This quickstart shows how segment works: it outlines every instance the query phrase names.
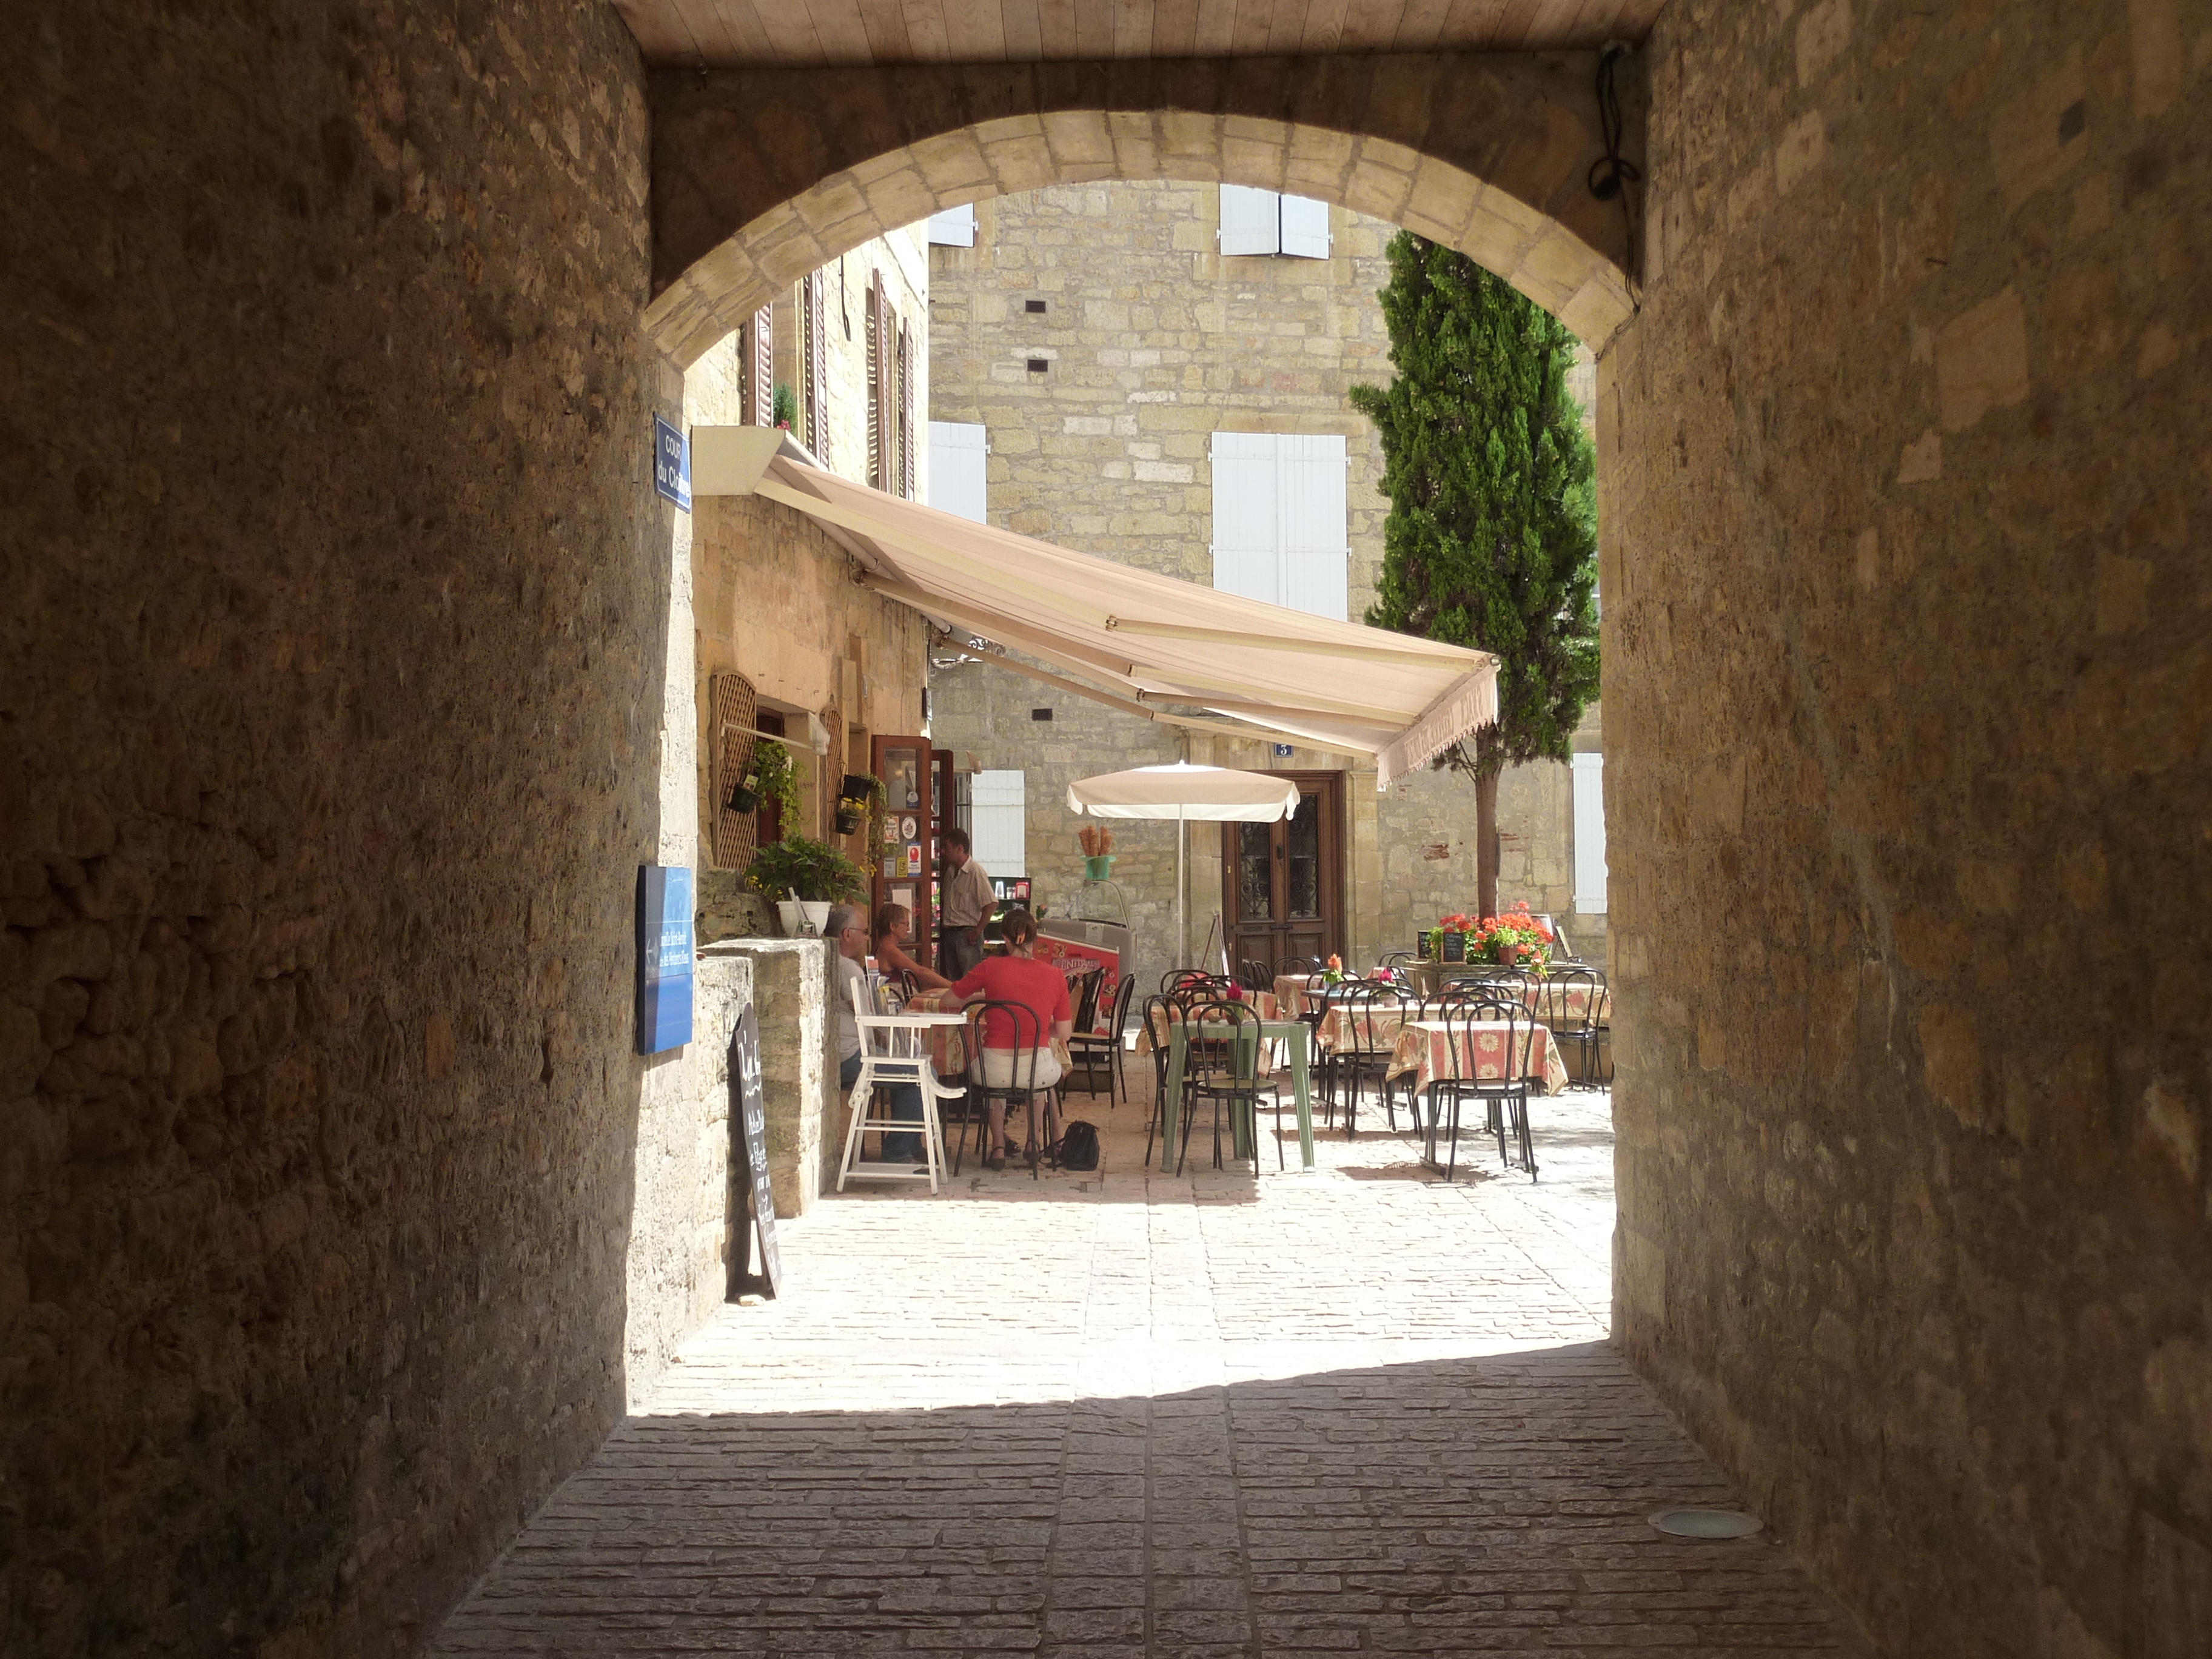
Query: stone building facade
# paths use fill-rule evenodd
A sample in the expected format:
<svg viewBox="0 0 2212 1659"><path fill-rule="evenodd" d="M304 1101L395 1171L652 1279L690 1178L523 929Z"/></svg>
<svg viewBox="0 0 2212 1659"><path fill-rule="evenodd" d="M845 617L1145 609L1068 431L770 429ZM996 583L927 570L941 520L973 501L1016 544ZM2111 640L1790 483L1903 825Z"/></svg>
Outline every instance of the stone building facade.
<svg viewBox="0 0 2212 1659"><path fill-rule="evenodd" d="M851 583L848 556L820 526L787 507L761 499L701 495L694 502L678 604L690 600L691 663L676 674L695 686L690 787L696 791L702 935L712 939L770 931L769 913L737 880L759 831L726 809L729 785L744 776L761 714L781 720L792 735L801 792L797 833L834 841L833 806L842 775L871 772L871 736L923 732L927 639L919 614ZM791 387L799 412L794 434L842 477L871 483L872 429L881 395L895 435L910 413L913 441L884 481L895 492L919 493L927 465L927 252L917 227L874 239L793 289L769 309L773 384ZM726 337L691 367L682 386L686 422L690 427L759 423L764 417L750 326ZM864 868L872 855L862 834L842 844ZM826 733L827 754L814 754L807 732ZM915 490L902 492L910 467Z"/></svg>
<svg viewBox="0 0 2212 1659"><path fill-rule="evenodd" d="M1389 279L1383 249L1395 227L1340 207L1328 209L1328 258L1223 253L1218 241L1224 187L1212 183L1156 180L1059 186L975 204L973 246L932 248L933 420L980 424L988 436L987 513L993 525L1209 586L1214 581L1214 443L1216 433L1329 434L1343 440L1346 613L1356 621L1371 601L1382 556L1382 453L1373 425L1349 404L1348 388L1391 379L1387 331L1375 294ZM1083 865L1064 789L1074 776L1178 757L1255 769L1342 773L1344 945L1358 963L1413 946L1415 932L1439 915L1474 908L1476 855L1473 786L1448 774L1423 773L1377 793L1371 757L1222 738L1157 725L973 660L932 677L939 741L988 769L1024 773L1029 870L1039 902L1060 909L1079 901ZM1604 915L1574 913L1572 782L1565 765L1512 768L1500 783L1501 904L1522 899L1559 919L1577 949L1602 960ZM1172 825L1115 824L1115 870L1139 944L1139 982L1152 986L1169 963L1176 862ZM1222 901L1220 830L1193 830L1188 881L1194 950ZM1595 705L1577 744L1595 755L1601 741ZM1576 376L1586 404L1595 382L1586 357Z"/></svg>

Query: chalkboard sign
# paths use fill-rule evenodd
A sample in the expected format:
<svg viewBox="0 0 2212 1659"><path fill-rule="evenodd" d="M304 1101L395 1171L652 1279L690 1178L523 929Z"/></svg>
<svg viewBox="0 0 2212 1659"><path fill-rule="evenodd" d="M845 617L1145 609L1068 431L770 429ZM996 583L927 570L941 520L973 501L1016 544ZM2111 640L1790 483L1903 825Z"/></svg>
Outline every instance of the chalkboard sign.
<svg viewBox="0 0 2212 1659"><path fill-rule="evenodd" d="M1445 963L1464 963L1467 959L1467 935L1464 932L1447 931L1443 935L1441 961Z"/></svg>
<svg viewBox="0 0 2212 1659"><path fill-rule="evenodd" d="M749 1002L738 1017L732 1048L730 1074L741 1124L741 1145L750 1192L750 1224L740 1224L732 1244L731 1267L733 1294L750 1275L751 1238L757 1230L760 1244L760 1279L766 1294L775 1297L781 1277L780 1257L775 1230L775 1216L766 1145L763 1086L756 1012Z"/></svg>

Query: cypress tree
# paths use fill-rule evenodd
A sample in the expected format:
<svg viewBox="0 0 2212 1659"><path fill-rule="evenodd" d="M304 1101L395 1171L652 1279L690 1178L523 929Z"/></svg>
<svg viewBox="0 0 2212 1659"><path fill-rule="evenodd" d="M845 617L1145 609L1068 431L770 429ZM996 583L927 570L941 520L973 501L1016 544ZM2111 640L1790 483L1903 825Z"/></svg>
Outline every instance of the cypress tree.
<svg viewBox="0 0 2212 1659"><path fill-rule="evenodd" d="M1434 763L1471 777L1477 790L1478 902L1484 915L1498 911L1497 781L1506 764L1569 758L1571 735L1599 688L1595 453L1565 380L1575 338L1555 318L1462 254L1401 230L1388 246L1391 280L1379 294L1397 375L1389 387L1354 386L1351 400L1378 427L1386 465L1381 489L1390 502L1376 600L1364 614L1369 624L1484 650L1498 657L1499 719L1439 756Z"/></svg>

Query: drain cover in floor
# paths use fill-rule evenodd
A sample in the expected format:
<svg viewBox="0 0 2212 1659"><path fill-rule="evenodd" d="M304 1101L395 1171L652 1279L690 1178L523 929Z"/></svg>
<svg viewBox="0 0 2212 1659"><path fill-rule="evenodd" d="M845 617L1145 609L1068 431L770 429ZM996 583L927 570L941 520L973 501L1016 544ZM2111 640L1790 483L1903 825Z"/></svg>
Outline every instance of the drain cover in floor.
<svg viewBox="0 0 2212 1659"><path fill-rule="evenodd" d="M1650 1516L1650 1524L1660 1532L1672 1536L1701 1539L1730 1539L1749 1536L1763 1530L1763 1523L1754 1516L1740 1511L1698 1508L1680 1508L1659 1512Z"/></svg>

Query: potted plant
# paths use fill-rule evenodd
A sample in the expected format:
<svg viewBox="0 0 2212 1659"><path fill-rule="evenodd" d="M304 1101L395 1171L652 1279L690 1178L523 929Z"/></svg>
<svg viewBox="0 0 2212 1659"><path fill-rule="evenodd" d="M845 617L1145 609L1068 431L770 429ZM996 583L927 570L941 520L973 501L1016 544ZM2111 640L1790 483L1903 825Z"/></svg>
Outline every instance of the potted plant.
<svg viewBox="0 0 2212 1659"><path fill-rule="evenodd" d="M798 768L786 743L771 738L761 738L756 743L750 774L741 788L750 788L755 795L755 810L765 800L773 799L780 805L786 826L797 823L799 805ZM737 811L736 798L733 791L732 804Z"/></svg>
<svg viewBox="0 0 2212 1659"><path fill-rule="evenodd" d="M832 844L793 835L761 848L745 872L746 884L775 903L787 936L821 933L831 905L841 899L864 899L868 887L866 873Z"/></svg>
<svg viewBox="0 0 2212 1659"><path fill-rule="evenodd" d="M1495 916L1482 918L1470 933L1468 941L1469 959L1524 967L1540 975L1546 972L1554 935L1543 921L1530 913L1524 900L1511 911Z"/></svg>
<svg viewBox="0 0 2212 1659"><path fill-rule="evenodd" d="M846 774L843 778L834 816L837 834L848 836L860 830L865 813L871 826L870 847L880 844L884 811L884 788L881 780L872 774Z"/></svg>
<svg viewBox="0 0 2212 1659"><path fill-rule="evenodd" d="M794 392L788 383L778 383L774 387L771 397L771 423L776 429L793 430L798 416L798 404Z"/></svg>

